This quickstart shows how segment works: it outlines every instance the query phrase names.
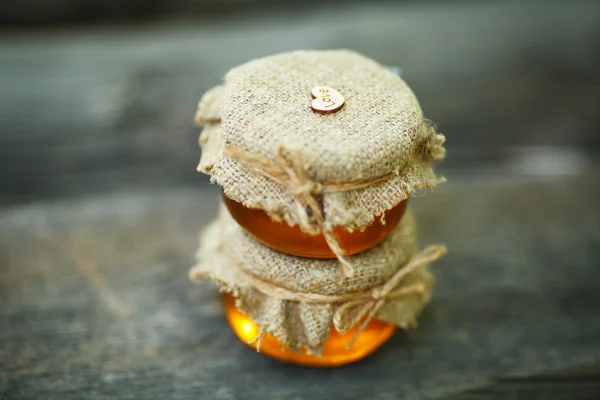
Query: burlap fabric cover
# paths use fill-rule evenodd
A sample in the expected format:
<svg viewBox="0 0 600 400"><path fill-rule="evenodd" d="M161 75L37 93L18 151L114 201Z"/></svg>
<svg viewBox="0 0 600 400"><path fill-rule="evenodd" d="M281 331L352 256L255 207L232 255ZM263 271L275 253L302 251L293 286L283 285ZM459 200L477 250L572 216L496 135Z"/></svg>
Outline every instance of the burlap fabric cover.
<svg viewBox="0 0 600 400"><path fill-rule="evenodd" d="M385 241L373 248L350 258L356 273L351 277L344 277L337 260L324 260L295 257L271 249L256 241L233 221L224 206L218 219L201 234L201 244L197 257L197 265L190 270L190 277L195 281L210 279L218 283L222 290L238 296L237 305L240 310L250 316L260 327L262 331L276 336L289 348L298 350L303 347L313 354L320 354L323 343L329 335L332 325L339 331L343 332L355 326L361 319L360 311L369 300L355 301L350 300L332 303L316 301L308 298L302 301L286 300L286 292L305 295L346 295L367 291L384 284L415 256L416 250L414 218L409 210L398 226ZM413 326L417 316L430 297L433 280L429 272L427 263L422 263L405 276L395 290L399 293L406 289L403 296L388 298L376 314L377 318L391 322L405 328ZM268 290L261 286L257 286L257 282L265 283Z"/></svg>
<svg viewBox="0 0 600 400"><path fill-rule="evenodd" d="M223 84L207 92L200 101L196 119L204 128L200 138L202 155L198 169L208 174L221 186L228 197L249 207L263 209L275 220L284 220L290 225L298 225L311 235L339 226L352 230L365 228L378 216L399 203L416 190L431 188L444 179L436 177L431 168L431 163L444 157L443 138L423 116L416 97L403 80L377 63L352 51L336 50L332 51L299 51L280 54L252 61L237 67L227 73ZM346 100L343 108L337 112L325 115L312 112L310 90L316 86L329 86L340 92ZM313 197L320 210L311 209L308 203Z"/></svg>

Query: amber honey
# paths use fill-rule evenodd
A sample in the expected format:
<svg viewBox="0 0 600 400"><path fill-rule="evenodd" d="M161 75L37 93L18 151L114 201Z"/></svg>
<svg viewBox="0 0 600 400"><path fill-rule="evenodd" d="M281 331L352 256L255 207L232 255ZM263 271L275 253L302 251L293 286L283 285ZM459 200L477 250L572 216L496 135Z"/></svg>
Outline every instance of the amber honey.
<svg viewBox="0 0 600 400"><path fill-rule="evenodd" d="M248 208L237 202L223 195L225 204L235 221L254 237L266 245L277 250L291 255L314 258L336 258L322 234L316 235L310 235L302 231L297 225L292 227L283 222L274 221L262 210ZM407 199L384 213L385 224L381 222L381 217L376 217L373 223L361 231L357 230L350 232L340 227L335 227L333 233L346 255L351 255L365 251L383 241L399 222L404 214L407 204Z"/></svg>
<svg viewBox="0 0 600 400"><path fill-rule="evenodd" d="M278 360L294 364L318 367L334 367L354 362L371 354L386 342L395 332L396 326L373 318L357 336L350 348L346 348L348 344L356 332L357 326L344 334L340 334L333 327L329 338L323 344L323 352L320 357L309 354L304 350L300 352L293 351L286 347L274 336L267 334L261 339L260 352ZM259 327L246 315L237 309L234 296L225 295L223 299L226 318L239 339L253 348L257 346L256 342L249 344L259 336Z"/></svg>

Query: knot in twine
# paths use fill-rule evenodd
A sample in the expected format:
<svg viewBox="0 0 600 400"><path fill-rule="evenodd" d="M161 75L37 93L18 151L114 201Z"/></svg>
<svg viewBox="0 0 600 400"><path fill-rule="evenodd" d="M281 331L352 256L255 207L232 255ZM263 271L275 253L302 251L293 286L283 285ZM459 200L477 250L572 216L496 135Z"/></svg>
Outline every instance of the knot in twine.
<svg viewBox="0 0 600 400"><path fill-rule="evenodd" d="M316 197L322 193L322 186L310 180L307 174L299 152L279 147L274 161L270 161L259 155L243 150L238 147L231 145L223 150L226 156L248 165L256 172L276 182L289 188L292 195L296 202L301 228L311 234L318 234L323 225L323 214Z"/></svg>
<svg viewBox="0 0 600 400"><path fill-rule="evenodd" d="M282 300L295 301L317 304L339 304L333 315L333 323L337 331L341 333L346 333L362 321L346 347L351 347L357 337L366 327L371 320L390 299L397 299L417 294L424 296L427 288L425 284L420 282L409 285L401 286L402 280L419 267L440 258L448 251L444 245L430 245L422 251L413 256L410 261L397 271L383 284L366 291L335 295L325 295L313 293L294 292L260 279L244 270L239 260L234 259L234 265L238 268L238 272L253 288L270 297ZM207 271L196 266L189 272L192 280L198 281L207 279L210 275ZM426 302L429 298L423 297L422 302ZM234 255L236 251L231 251L230 255Z"/></svg>

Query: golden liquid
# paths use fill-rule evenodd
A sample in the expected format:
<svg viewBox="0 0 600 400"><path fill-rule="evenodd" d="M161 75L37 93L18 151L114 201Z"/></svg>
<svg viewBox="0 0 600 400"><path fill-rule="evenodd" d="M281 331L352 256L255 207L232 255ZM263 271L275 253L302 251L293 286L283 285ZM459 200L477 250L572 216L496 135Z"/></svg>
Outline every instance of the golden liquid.
<svg viewBox="0 0 600 400"><path fill-rule="evenodd" d="M262 210L248 208L224 196L224 202L230 213L237 223L259 241L268 246L277 250L291 255L314 258L335 258L336 256L329 247L323 235L310 235L304 232L297 226L292 227L283 222L274 221ZM385 225L381 223L380 218L376 217L373 223L361 231L350 232L336 226L333 232L345 254L350 255L365 251L383 241L398 224L406 209L407 199L384 213Z"/></svg>
<svg viewBox="0 0 600 400"><path fill-rule="evenodd" d="M321 357L309 354L303 349L302 352L295 352L286 347L276 338L269 334L264 335L261 342L260 352L279 360L290 363L301 365L317 367L334 367L354 362L371 354L386 342L395 332L396 326L373 318L367 325L365 329L359 333L356 339L350 348L346 349L347 345L356 332L357 326L343 335L339 333L332 327L330 337L325 341ZM225 315L233 330L241 341L247 344L255 339L259 334L259 327L246 315L239 311L235 305L235 298L230 295L225 295L223 300L224 304ZM252 343L249 347L256 348L256 343Z"/></svg>

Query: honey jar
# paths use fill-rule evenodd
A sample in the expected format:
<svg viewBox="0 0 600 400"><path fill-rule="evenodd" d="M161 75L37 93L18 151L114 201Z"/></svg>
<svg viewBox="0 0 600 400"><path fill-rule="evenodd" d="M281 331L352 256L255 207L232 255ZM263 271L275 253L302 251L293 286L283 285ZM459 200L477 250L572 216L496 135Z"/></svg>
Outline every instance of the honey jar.
<svg viewBox="0 0 600 400"><path fill-rule="evenodd" d="M257 241L237 224L223 206L217 220L203 232L197 264L189 273L193 281L210 279L219 284L224 292L224 309L227 320L238 337L244 342L266 354L282 361L318 367L335 366L352 362L371 354L391 337L397 326L407 328L413 326L417 316L429 299L433 281L427 265L444 253L443 247L430 247L421 253L416 251L415 220L409 211L390 235L378 245L351 258L356 270L352 278L345 277L336 259L315 259L292 256L275 250Z"/></svg>
<svg viewBox="0 0 600 400"><path fill-rule="evenodd" d="M217 220L203 232L196 265L190 272L193 281L213 280L225 294L224 308L227 319L238 338L263 353L286 362L315 366L334 366L356 361L373 352L391 337L397 327L410 328L429 298L433 282L427 266L445 252L444 246L430 246L419 252L416 243L413 216L407 208L408 199L415 191L431 189L445 180L435 174L431 166L445 156L444 138L424 116L415 95L401 78L378 63L350 50L288 52L250 61L227 72L223 83L208 91L200 100L195 120L204 127L198 141L202 150L198 171L208 174L223 190L223 204Z"/></svg>

